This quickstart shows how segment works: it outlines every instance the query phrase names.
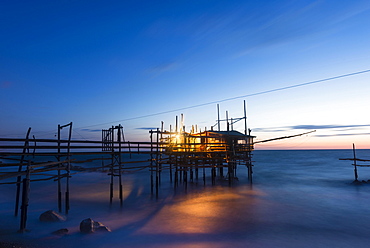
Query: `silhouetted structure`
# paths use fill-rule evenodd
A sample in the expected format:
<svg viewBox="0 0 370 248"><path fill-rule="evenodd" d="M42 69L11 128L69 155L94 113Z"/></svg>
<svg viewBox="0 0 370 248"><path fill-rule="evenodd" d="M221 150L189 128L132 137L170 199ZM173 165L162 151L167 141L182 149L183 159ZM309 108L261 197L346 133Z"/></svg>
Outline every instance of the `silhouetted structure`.
<svg viewBox="0 0 370 248"><path fill-rule="evenodd" d="M27 133L26 138L0 138L0 158L8 161L0 163L0 167L7 169L0 173L1 184L16 184L15 216L18 216L19 199L22 192L20 230L22 232L26 231L27 209L31 182L46 180L52 180L57 181L58 212L63 212L62 203L64 198L64 210L67 214L70 208L69 197L70 191L69 182L76 169L82 170L82 168L74 166L79 163L85 163L97 160L102 160L102 166L85 168L83 170L89 171L100 170L109 170L110 182L109 198L112 205L115 179L113 178L118 177L119 196L121 206L123 202L122 175L128 171L148 168L150 172L151 192L158 195L163 171L168 171L169 177L175 188L179 186L180 181L187 187L187 183L199 180L199 173L202 172L202 180L206 185L206 173L210 172L211 182L215 185L216 179L225 180L231 185L237 178L236 173L237 165L248 166L248 178L252 183L252 172L251 153L253 149L253 135L247 134L246 117L234 119L218 120L216 124L220 130L220 122L226 121L227 131L219 130L199 131L193 126L190 132L186 132L182 117L180 128L177 116L174 130L165 131L163 122L160 130L149 130L150 142L133 142L125 141L123 133L123 127L119 125L102 130L102 141L72 140L72 122L65 125L58 125L58 132L57 139L30 139L31 127ZM148 154L150 159L142 161L123 161L123 154ZM244 134L233 129L233 122L245 120L245 130ZM67 139L61 139L61 132L62 128L69 128ZM76 160L76 155L92 155L87 158L80 160ZM44 161L40 162L35 161L35 157L46 157ZM45 161L54 156L56 161ZM66 182L64 187L62 181ZM103 163L108 160L108 164ZM16 181L11 180L16 177Z"/></svg>

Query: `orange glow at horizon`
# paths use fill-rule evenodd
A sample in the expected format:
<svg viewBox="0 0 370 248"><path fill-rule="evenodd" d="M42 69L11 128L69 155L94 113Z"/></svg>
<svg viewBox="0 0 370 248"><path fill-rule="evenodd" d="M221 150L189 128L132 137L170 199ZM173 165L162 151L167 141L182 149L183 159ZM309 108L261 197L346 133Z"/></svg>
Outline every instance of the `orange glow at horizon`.
<svg viewBox="0 0 370 248"><path fill-rule="evenodd" d="M357 149L370 149L370 143L368 138L364 135L365 136L351 136L351 138L347 137L328 137L324 139L315 137L307 141L291 140L278 141L274 141L262 144L255 144L255 150L259 150L270 149L268 150L277 149L275 150L284 149L327 149L352 149L352 144L356 144L355 145Z"/></svg>

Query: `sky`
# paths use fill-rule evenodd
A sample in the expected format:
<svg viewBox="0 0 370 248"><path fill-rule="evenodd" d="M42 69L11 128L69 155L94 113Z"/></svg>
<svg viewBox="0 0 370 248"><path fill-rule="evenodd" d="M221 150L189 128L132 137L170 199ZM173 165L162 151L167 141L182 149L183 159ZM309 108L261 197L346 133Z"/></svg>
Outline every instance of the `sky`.
<svg viewBox="0 0 370 248"><path fill-rule="evenodd" d="M184 115L184 121L187 131L195 124L202 130L209 130L217 121L217 104L219 104L220 118L238 118L244 116L244 100L247 106L247 123L257 141L303 133L313 130L317 132L289 139L258 144L255 149L350 149L355 142L357 148L370 149L370 96L370 31L370 2L366 0L270 1L219 1L215 0L181 1L29 1L5 0L0 2L0 117L0 137L24 138L29 126L36 138L54 138L58 126L73 122L73 139L100 140L102 130L120 124L124 127L125 139L131 141L149 141L149 128L160 128L163 120L166 131L174 127L176 116ZM234 123L233 129L244 132L244 121Z"/></svg>

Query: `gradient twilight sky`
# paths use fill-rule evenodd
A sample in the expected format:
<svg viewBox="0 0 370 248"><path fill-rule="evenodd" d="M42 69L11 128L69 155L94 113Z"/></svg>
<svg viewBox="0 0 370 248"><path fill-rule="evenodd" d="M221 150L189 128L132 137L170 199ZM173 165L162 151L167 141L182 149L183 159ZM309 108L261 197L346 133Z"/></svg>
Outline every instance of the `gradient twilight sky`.
<svg viewBox="0 0 370 248"><path fill-rule="evenodd" d="M28 127L32 127L32 134L37 138L52 138L57 131L57 125L72 122L74 139L100 139L100 130L120 123L124 126L126 139L132 141L149 140L148 129L160 127L162 120L166 129L175 124L175 116L184 113L186 129L196 124L203 130L215 124L217 117L217 101L242 96L236 99L220 102L221 118L225 118L225 110L234 118L243 116L243 99L247 102L248 126L259 140L318 130L314 134L257 145L257 149L351 148L353 142L359 148L370 148L370 72L253 96L248 95L370 69L370 4L369 0L269 1L219 1L215 0L181 1L38 1L1 1L0 44L0 137L24 137ZM245 124L240 122L233 127L243 133ZM196 105L204 105L200 107L186 108Z"/></svg>

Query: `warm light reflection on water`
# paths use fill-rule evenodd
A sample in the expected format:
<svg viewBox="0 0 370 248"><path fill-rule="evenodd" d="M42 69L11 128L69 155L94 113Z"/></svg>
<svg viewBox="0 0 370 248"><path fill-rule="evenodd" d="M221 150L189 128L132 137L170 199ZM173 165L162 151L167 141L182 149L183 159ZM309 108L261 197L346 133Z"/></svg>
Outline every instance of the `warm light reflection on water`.
<svg viewBox="0 0 370 248"><path fill-rule="evenodd" d="M227 231L232 231L235 227L235 232L242 225L248 223L241 223L244 222L228 218L236 213L243 215L244 220L249 215L252 219L258 206L263 200L258 198L264 193L249 189L237 190L236 188L214 187L199 193L190 193L177 196L167 202L151 221L150 221L137 233L155 233L178 234L207 234L217 233Z"/></svg>

